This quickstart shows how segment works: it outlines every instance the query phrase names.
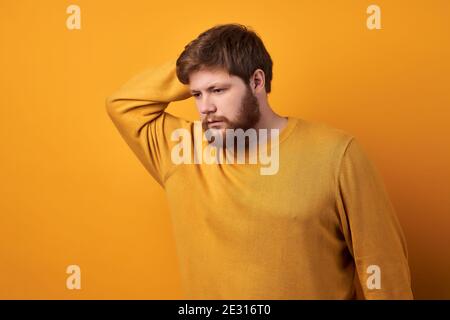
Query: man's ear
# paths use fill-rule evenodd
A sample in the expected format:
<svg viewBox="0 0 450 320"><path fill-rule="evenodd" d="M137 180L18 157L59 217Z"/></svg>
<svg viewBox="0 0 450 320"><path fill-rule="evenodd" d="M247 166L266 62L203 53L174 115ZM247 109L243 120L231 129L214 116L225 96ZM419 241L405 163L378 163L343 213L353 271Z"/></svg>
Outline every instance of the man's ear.
<svg viewBox="0 0 450 320"><path fill-rule="evenodd" d="M260 81L257 77L255 80L254 90L255 89L256 89L259 84L260 86Z"/></svg>
<svg viewBox="0 0 450 320"><path fill-rule="evenodd" d="M257 69L253 74L251 84L252 89L254 92L264 90L265 86L265 75L263 70L259 69Z"/></svg>

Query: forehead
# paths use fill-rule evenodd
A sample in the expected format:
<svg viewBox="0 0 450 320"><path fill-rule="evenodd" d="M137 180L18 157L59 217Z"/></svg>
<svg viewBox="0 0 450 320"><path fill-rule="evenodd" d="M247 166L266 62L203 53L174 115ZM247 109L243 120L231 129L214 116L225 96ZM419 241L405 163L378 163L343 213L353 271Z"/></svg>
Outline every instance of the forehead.
<svg viewBox="0 0 450 320"><path fill-rule="evenodd" d="M210 87L216 85L229 85L234 84L239 82L240 78L229 74L227 70L220 68L203 68L189 74L189 85L191 89L197 91L206 90Z"/></svg>

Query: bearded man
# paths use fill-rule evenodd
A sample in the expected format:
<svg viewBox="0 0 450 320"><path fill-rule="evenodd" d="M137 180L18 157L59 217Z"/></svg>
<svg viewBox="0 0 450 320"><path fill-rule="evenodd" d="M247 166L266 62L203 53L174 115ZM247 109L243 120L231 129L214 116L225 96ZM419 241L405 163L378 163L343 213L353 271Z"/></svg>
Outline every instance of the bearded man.
<svg viewBox="0 0 450 320"><path fill-rule="evenodd" d="M272 60L260 37L248 27L238 24L222 24L205 31L187 45L178 57L161 65L150 67L134 77L106 99L107 112L124 139L150 174L166 191L171 213L183 287L187 299L355 299L358 287L364 299L412 299L406 242L394 209L378 172L355 137L342 130L296 117L277 115L268 102L272 78ZM175 144L171 133L181 128L193 133L194 122L177 117L165 111L170 102L194 98L204 131L226 140L226 130L278 130L279 167L275 175L261 175L258 164L238 163L209 163L177 164L172 161L171 152Z"/></svg>

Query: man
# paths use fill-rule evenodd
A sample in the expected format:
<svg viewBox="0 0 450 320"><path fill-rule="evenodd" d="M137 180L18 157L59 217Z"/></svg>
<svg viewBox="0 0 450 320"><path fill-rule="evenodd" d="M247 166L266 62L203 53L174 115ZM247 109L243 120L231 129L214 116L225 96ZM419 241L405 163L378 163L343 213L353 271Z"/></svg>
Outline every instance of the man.
<svg viewBox="0 0 450 320"><path fill-rule="evenodd" d="M379 175L355 137L341 130L297 118L280 116L271 109L266 96L271 91L272 61L261 40L254 31L239 24L226 24L213 27L188 44L178 59L147 69L130 80L106 100L107 111L120 133L147 170L166 191L171 211L183 284L187 299L354 299L357 287L366 299L412 299L406 242L394 210ZM226 129L256 129L279 130L274 143L278 146L279 164L275 174L262 175L258 165L243 163L174 163L173 152L179 142L172 134L183 128L194 137L195 123L174 116L164 111L170 102L186 99L192 96L195 100L204 130L212 132L214 137L225 137Z"/></svg>

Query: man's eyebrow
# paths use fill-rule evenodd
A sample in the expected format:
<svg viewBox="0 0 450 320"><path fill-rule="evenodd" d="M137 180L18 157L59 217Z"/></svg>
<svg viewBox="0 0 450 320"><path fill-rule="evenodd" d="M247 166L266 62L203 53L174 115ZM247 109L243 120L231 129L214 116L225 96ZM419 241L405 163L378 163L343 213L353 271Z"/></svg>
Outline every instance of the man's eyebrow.
<svg viewBox="0 0 450 320"><path fill-rule="evenodd" d="M209 86L206 90L209 91L214 88L220 86L230 86L230 83L222 83L219 82L215 83ZM193 89L192 91L191 89L191 93L197 93L201 91Z"/></svg>

